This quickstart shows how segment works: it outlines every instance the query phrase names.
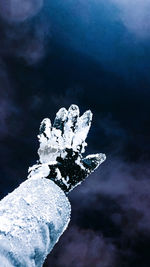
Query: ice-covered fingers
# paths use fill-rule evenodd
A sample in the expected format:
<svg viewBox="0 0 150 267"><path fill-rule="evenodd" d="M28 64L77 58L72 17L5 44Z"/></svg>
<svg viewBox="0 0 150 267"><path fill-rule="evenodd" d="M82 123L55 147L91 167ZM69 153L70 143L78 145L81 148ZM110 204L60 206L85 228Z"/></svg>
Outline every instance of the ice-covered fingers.
<svg viewBox="0 0 150 267"><path fill-rule="evenodd" d="M101 153L97 153L99 154L95 154L89 155L85 158L82 160L83 166L87 169L89 173L93 172L97 167L98 169L98 166L104 162L106 158L106 155Z"/></svg>
<svg viewBox="0 0 150 267"><path fill-rule="evenodd" d="M64 124L66 120L67 122L68 112L65 108L61 108L56 114L56 117L54 121L53 128L57 130L60 130L62 133L63 135L64 129Z"/></svg>
<svg viewBox="0 0 150 267"><path fill-rule="evenodd" d="M50 139L51 133L51 122L49 118L45 118L45 120L44 118L40 125L39 132L39 133L38 137L40 142L46 141L46 140Z"/></svg>
<svg viewBox="0 0 150 267"><path fill-rule="evenodd" d="M85 140L89 131L91 125L92 117L92 112L89 110L87 111L80 117L79 117L78 121L76 125L75 134L73 138L73 145L74 149L75 149L79 150L79 148L81 152L84 152L84 148L86 145Z"/></svg>
<svg viewBox="0 0 150 267"><path fill-rule="evenodd" d="M56 114L56 115L53 126L52 131L51 139L49 143L49 145L50 145L58 149L59 150L63 149L64 145L64 141L62 135L63 137L64 129L64 124L67 119L68 113L68 112L65 108L61 108Z"/></svg>
<svg viewBox="0 0 150 267"><path fill-rule="evenodd" d="M51 146L56 147L61 150L65 149L66 148L71 148L75 151L82 152L84 152L84 148L86 145L85 140L89 131L91 125L92 117L92 112L89 110L84 113L80 118L79 115L79 110L78 106L73 104L69 107L68 111L64 108L62 108L57 112L56 117L54 121L53 127L51 130L51 123L49 119L44 119L41 124L40 129L39 140L40 138L40 143L43 143L43 146L48 140L48 146Z"/></svg>
<svg viewBox="0 0 150 267"><path fill-rule="evenodd" d="M79 110L78 106L73 104L73 105L70 106L68 110L68 116L67 120L64 125L64 138L66 145L66 147L70 148L72 147L72 143L74 135L77 125L79 117Z"/></svg>

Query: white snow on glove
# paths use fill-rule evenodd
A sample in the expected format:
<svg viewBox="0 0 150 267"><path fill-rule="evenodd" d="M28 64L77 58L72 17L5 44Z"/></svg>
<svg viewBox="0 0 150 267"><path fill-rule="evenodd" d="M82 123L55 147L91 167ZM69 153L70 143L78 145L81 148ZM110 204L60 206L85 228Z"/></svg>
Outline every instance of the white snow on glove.
<svg viewBox="0 0 150 267"><path fill-rule="evenodd" d="M69 109L61 108L57 113L52 127L50 119L47 118L42 121L40 127L40 131L38 136L40 144L38 151L39 157L39 163L29 168L29 174L28 178L31 178L41 176L48 178L52 180L63 189L63 191L67 193L80 183L103 162L104 162L106 158L105 154L100 153L94 155L90 155L84 158L82 155L85 151L85 147L87 144L85 141L91 125L92 117L92 112L89 110L84 113L80 118L79 113L79 108L75 105L71 105Z"/></svg>

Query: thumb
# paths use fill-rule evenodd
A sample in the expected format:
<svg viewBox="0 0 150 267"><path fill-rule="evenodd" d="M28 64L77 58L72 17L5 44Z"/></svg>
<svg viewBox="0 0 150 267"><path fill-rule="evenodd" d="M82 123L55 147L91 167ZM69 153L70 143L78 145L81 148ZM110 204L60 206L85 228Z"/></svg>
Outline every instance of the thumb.
<svg viewBox="0 0 150 267"><path fill-rule="evenodd" d="M98 168L100 164L104 162L106 158L106 155L101 153L97 154L95 154L89 155L82 160L82 162L84 166L89 172L89 173L93 172L96 168Z"/></svg>
<svg viewBox="0 0 150 267"><path fill-rule="evenodd" d="M39 134L38 136L39 140L42 140L42 138L46 138L46 140L50 139L51 135L51 123L50 119L47 118L43 119L43 120L40 125Z"/></svg>

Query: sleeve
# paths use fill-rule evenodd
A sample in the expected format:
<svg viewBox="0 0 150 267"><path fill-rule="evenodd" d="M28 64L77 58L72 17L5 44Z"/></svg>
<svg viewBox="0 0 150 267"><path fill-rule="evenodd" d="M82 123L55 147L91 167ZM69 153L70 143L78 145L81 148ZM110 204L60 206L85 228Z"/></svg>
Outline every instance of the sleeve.
<svg viewBox="0 0 150 267"><path fill-rule="evenodd" d="M52 249L68 225L70 218L71 207L68 199L62 190L52 181L45 178L31 178L22 183L19 187L0 201L0 262L2 267L38 267L42 266L46 257Z"/></svg>

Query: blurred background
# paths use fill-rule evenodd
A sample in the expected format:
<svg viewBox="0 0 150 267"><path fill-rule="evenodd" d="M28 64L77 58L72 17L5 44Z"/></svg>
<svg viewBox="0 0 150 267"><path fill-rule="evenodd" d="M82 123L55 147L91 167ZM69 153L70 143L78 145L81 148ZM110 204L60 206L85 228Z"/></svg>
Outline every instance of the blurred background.
<svg viewBox="0 0 150 267"><path fill-rule="evenodd" d="M80 186L70 193L69 197L72 207L72 217L68 228L45 262L44 267L150 267L150 255L149 251L150 243L150 11L150 0L107 0L13 0L0 1L0 164L0 193L1 199L26 179L28 167L33 165L38 158L37 152L38 146L37 134L41 120L45 117L50 117L53 122L57 110L63 106L67 108L73 103L78 105L82 113L90 108L94 114L93 123L87 140L88 144L86 154L101 152L107 155L107 161Z"/></svg>

